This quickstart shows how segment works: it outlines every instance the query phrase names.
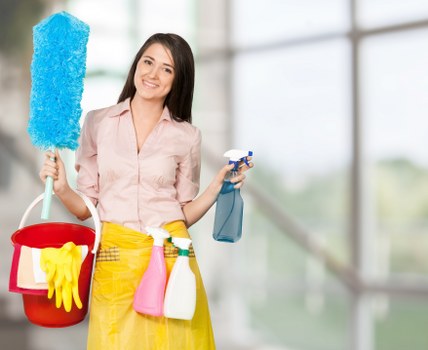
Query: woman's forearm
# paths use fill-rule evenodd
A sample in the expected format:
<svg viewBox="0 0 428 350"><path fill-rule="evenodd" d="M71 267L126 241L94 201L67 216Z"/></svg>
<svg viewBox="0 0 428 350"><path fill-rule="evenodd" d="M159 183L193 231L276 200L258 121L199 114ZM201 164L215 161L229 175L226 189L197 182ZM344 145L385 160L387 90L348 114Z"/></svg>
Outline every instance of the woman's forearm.
<svg viewBox="0 0 428 350"><path fill-rule="evenodd" d="M80 220L85 220L91 216L91 214L84 201L73 189L67 186L60 191L56 191L56 194L63 204L70 212L72 214L76 216Z"/></svg>
<svg viewBox="0 0 428 350"><path fill-rule="evenodd" d="M201 195L192 201L188 203L183 207L183 211L185 218L187 227L191 226L202 218L208 211L213 205L216 201L221 186L211 184Z"/></svg>
<svg viewBox="0 0 428 350"><path fill-rule="evenodd" d="M227 164L217 174L211 183L203 193L198 197L184 206L183 211L185 218L187 227L189 227L201 219L215 203L220 192L225 177L228 172L231 171L234 166L233 164ZM238 175L230 179L231 182L235 184L235 188L240 188L243 184L245 177L243 173L254 165L250 162L248 166L240 168ZM247 157L248 161L250 161L252 157Z"/></svg>

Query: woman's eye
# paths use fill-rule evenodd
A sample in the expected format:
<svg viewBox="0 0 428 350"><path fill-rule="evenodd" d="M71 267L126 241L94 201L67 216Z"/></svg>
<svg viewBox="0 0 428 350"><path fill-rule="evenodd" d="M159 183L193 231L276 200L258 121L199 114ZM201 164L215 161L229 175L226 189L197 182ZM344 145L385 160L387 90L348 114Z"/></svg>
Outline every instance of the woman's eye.
<svg viewBox="0 0 428 350"><path fill-rule="evenodd" d="M168 68L165 68L164 71L170 74L172 73L172 70Z"/></svg>
<svg viewBox="0 0 428 350"><path fill-rule="evenodd" d="M151 65L152 63L152 61L148 60L144 60L144 63L148 65Z"/></svg>

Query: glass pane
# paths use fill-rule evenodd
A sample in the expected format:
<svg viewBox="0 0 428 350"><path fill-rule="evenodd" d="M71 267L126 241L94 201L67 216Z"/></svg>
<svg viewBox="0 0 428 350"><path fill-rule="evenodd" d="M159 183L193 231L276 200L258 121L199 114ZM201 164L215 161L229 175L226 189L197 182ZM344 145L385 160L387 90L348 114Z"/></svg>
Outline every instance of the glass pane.
<svg viewBox="0 0 428 350"><path fill-rule="evenodd" d="M96 71L102 70L111 74L122 74L126 80L126 75L131 65L136 52L133 47L130 40L125 39L123 33L99 32L92 36L92 39L88 42L87 53L87 69L88 73Z"/></svg>
<svg viewBox="0 0 428 350"><path fill-rule="evenodd" d="M428 43L427 39L428 29L373 37L363 42L361 53L362 62L361 77L361 89L362 113L366 130L365 144L371 167L373 194L376 204L374 225L373 229L376 233L378 258L377 273L383 275L398 273L417 273L426 274L428 270L428 256L422 247L428 245L428 159L426 151L426 137L428 130L428 119L425 114L428 109L428 100L425 95L428 90Z"/></svg>
<svg viewBox="0 0 428 350"><path fill-rule="evenodd" d="M100 8L100 3L96 0L75 0L67 2L67 11L77 17L91 26L91 36L94 30L97 32L100 30L109 31L113 32L119 30L126 30L129 25L129 18L130 16L128 2L125 2L125 6L121 3L114 0L104 0L102 4L102 8Z"/></svg>
<svg viewBox="0 0 428 350"><path fill-rule="evenodd" d="M91 73L94 71L104 70L110 73L120 73L125 75L131 64L135 53L129 35L130 13L128 7L111 0L104 1L102 7L102 11L100 11L100 4L93 0L76 0L67 4L67 10L90 26L90 34L87 46L87 73Z"/></svg>
<svg viewBox="0 0 428 350"><path fill-rule="evenodd" d="M269 194L308 229L322 239L330 250L342 259L348 259L348 250L346 237L349 213L349 170L351 146L350 131L351 124L350 110L349 47L345 41L337 40L331 42L301 47L291 50L286 49L255 54L238 56L234 63L234 127L236 144L254 151L257 162L249 180L259 184L261 189Z"/></svg>
<svg viewBox="0 0 428 350"><path fill-rule="evenodd" d="M285 0L269 0L265 1L251 0L233 0L231 19L232 31L232 42L238 46L249 46L267 42L272 42L300 36L313 35L347 30L349 27L348 17L349 18L347 1L337 0L303 0L299 1Z"/></svg>
<svg viewBox="0 0 428 350"><path fill-rule="evenodd" d="M118 76L100 75L86 78L85 83L85 87L81 104L83 112L83 116L80 121L83 122L85 114L91 110L105 107L116 103L123 86L126 77Z"/></svg>
<svg viewBox="0 0 428 350"><path fill-rule="evenodd" d="M270 219L260 214L260 209L253 203L246 203L251 205L246 214L246 222L251 229L251 235L247 235L240 243L246 251L245 262L241 269L247 281L239 289L246 292L243 296L250 311L250 325L260 335L265 344L276 346L280 349L286 348L304 350L341 350L346 348L349 313L348 302L346 292L338 281L328 272L323 264L316 260L276 227ZM308 329L310 329L310 337L308 337Z"/></svg>
<svg viewBox="0 0 428 350"><path fill-rule="evenodd" d="M137 3L139 6L138 27L140 35L144 40L152 34L157 32L168 33L176 33L182 36L192 45L192 35L194 32L196 27L195 14L195 0L176 0L172 1L166 0L158 0L154 1L146 0L141 0L138 2L134 0L129 3Z"/></svg>
<svg viewBox="0 0 428 350"><path fill-rule="evenodd" d="M405 349L420 350L424 350L428 348L428 336L426 332L426 325L428 322L428 305L426 300L412 300L390 299L378 299L374 309L377 315L376 330L376 342L375 349L380 350L400 350Z"/></svg>
<svg viewBox="0 0 428 350"><path fill-rule="evenodd" d="M424 19L428 19L428 2L425 0L408 0L404 1L400 0L361 0L357 1L358 7L358 21L360 26L367 27L371 27L396 24Z"/></svg>
<svg viewBox="0 0 428 350"><path fill-rule="evenodd" d="M202 129L204 137L204 146L209 148L213 152L217 153L221 156L223 151L217 147L224 144L224 140L226 136L225 128L228 123L226 119L225 112L227 105L227 100L224 91L227 83L226 74L228 65L225 60L217 59L219 60L210 60L202 62L196 62L196 72L193 108L193 114L194 124Z"/></svg>

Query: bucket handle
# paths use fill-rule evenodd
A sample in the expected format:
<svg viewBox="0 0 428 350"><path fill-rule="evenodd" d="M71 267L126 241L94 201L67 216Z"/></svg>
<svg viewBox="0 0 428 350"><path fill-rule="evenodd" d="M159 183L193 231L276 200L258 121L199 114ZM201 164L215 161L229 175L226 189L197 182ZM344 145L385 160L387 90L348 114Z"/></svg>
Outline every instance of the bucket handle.
<svg viewBox="0 0 428 350"><path fill-rule="evenodd" d="M80 192L76 191L77 194L82 198L91 214L94 222L95 230L95 239L93 248L91 252L95 255L97 251L100 242L101 230L101 225L99 217L97 210L91 201L87 196ZM31 211L39 202L43 200L45 194L43 193L37 197L28 207L24 213L22 218L19 224L19 229L22 229L24 227L29 215Z"/></svg>

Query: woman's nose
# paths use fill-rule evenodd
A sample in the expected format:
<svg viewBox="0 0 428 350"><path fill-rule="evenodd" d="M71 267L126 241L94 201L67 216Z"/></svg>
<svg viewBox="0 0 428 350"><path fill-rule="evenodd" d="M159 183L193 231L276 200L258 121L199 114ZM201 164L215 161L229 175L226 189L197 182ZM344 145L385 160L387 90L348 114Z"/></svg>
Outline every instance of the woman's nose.
<svg viewBox="0 0 428 350"><path fill-rule="evenodd" d="M157 65L152 65L150 70L149 72L149 76L152 77L157 77L158 73L159 67L155 66Z"/></svg>

